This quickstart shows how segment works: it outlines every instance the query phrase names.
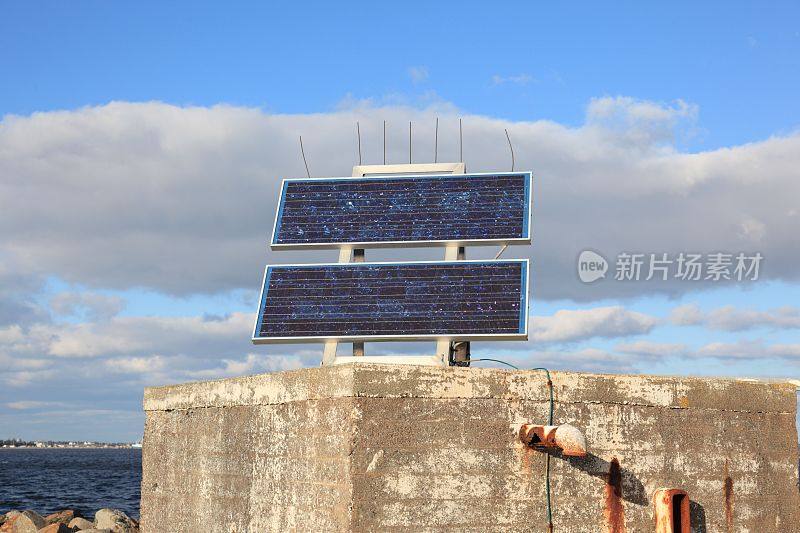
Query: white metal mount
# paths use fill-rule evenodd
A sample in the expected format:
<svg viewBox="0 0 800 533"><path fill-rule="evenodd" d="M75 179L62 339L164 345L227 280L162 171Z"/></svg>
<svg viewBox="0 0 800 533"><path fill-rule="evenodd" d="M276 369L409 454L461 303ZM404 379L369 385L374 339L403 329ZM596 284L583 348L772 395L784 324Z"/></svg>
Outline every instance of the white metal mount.
<svg viewBox="0 0 800 533"><path fill-rule="evenodd" d="M364 356L364 343L354 343L353 356L336 356L338 340L329 340L325 342L322 365L335 365L355 362L372 363L403 364L435 366L448 366L451 338L440 338L436 344L436 352L434 356ZM402 164L390 165L363 165L353 166L352 177L401 175L412 174L424 175L429 174L465 174L465 163ZM354 248L345 245L339 249L339 263L364 262L364 250L360 248L357 257ZM466 258L462 253L460 257L458 244L446 244L445 251L445 261L454 261Z"/></svg>

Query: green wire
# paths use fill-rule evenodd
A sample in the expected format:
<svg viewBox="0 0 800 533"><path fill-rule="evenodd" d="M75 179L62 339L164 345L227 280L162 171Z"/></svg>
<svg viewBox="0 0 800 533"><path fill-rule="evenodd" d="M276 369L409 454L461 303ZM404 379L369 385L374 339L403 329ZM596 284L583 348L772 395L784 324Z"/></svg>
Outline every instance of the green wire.
<svg viewBox="0 0 800 533"><path fill-rule="evenodd" d="M554 406L553 389L550 372L547 368L541 367L537 367L530 370L537 370L546 372L548 386L549 390L549 419L548 425L553 425L554 413Z"/></svg>
<svg viewBox="0 0 800 533"><path fill-rule="evenodd" d="M549 452L546 456L545 489L546 487L546 506L548 519L549 531L553 531L552 511L550 473L550 455ZM549 410L548 425L553 426L554 411L553 386L549 370L543 367L532 368L546 373L549 392Z"/></svg>
<svg viewBox="0 0 800 533"><path fill-rule="evenodd" d="M551 377L549 370L543 367L536 367L529 370L545 371L547 378L547 382L549 390L549 410L548 425L553 425L554 415L554 406L553 389ZM520 368L510 363L501 360L489 358L478 358L476 359L471 359L470 362L489 361L503 364L516 370L520 370Z"/></svg>
<svg viewBox="0 0 800 533"><path fill-rule="evenodd" d="M546 468L545 477L546 499L546 508L548 520L549 531L553 532L551 492L550 471L550 454L546 454ZM547 378L547 383L549 391L549 408L548 425L552 426L554 418L554 407L553 386L550 373L548 369L543 367L536 367L529 370L545 371ZM483 358L471 359L471 362L482 361L490 361L500 363L510 367L516 370L520 370L517 366L498 359Z"/></svg>
<svg viewBox="0 0 800 533"><path fill-rule="evenodd" d="M500 363L510 367L516 370L520 370L520 368L510 363L501 360L488 358L480 358L478 359L470 359L469 362L484 361L488 361Z"/></svg>

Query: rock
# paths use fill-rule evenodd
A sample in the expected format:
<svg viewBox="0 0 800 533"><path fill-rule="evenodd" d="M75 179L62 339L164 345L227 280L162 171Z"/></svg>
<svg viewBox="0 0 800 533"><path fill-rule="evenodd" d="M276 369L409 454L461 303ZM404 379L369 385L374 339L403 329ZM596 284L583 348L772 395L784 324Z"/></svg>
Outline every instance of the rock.
<svg viewBox="0 0 800 533"><path fill-rule="evenodd" d="M114 532L110 529L98 529L92 528L94 529L81 530L81 533L112 533Z"/></svg>
<svg viewBox="0 0 800 533"><path fill-rule="evenodd" d="M14 533L37 533L39 529L40 529L47 525L43 517L34 511L26 510L15 518L11 532Z"/></svg>
<svg viewBox="0 0 800 533"><path fill-rule="evenodd" d="M89 530L94 529L94 523L84 518L76 517L71 520L68 524L68 527L74 531Z"/></svg>
<svg viewBox="0 0 800 533"><path fill-rule="evenodd" d="M13 510L5 513L4 518L0 527L0 533L12 532L13 524L16 519L21 513L20 511Z"/></svg>
<svg viewBox="0 0 800 533"><path fill-rule="evenodd" d="M56 522L46 526L38 530L38 533L72 533L72 530L64 524L60 522Z"/></svg>
<svg viewBox="0 0 800 533"><path fill-rule="evenodd" d="M108 529L115 533L138 533L138 524L124 513L120 511L112 509L100 509L95 516L95 527L98 529Z"/></svg>
<svg viewBox="0 0 800 533"><path fill-rule="evenodd" d="M48 515L44 517L46 524L53 524L60 523L66 525L74 518L81 515L73 510L67 509Z"/></svg>

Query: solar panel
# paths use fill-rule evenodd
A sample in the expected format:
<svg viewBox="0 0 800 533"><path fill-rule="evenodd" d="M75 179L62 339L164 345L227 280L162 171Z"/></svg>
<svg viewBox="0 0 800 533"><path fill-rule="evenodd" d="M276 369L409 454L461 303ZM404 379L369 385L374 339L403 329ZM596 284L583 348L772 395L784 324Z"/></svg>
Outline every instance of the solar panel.
<svg viewBox="0 0 800 533"><path fill-rule="evenodd" d="M530 243L529 227L532 177L530 172L517 173L374 176L349 178L288 179L284 180L271 243L273 249L300 247L331 247L346 244L362 247L407 244L431 244L449 242L463 244Z"/></svg>
<svg viewBox="0 0 800 533"><path fill-rule="evenodd" d="M340 263L336 264L268 266L265 273L260 305L253 336L255 343L337 339L342 340L421 340L447 337L462 340L493 339L527 339L527 310L528 260L502 260L497 261L412 262L400 263Z"/></svg>

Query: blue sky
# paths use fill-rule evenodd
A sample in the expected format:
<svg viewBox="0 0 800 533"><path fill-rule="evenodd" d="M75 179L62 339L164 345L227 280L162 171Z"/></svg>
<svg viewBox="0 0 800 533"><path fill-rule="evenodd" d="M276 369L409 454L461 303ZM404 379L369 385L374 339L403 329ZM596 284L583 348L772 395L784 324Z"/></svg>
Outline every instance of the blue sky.
<svg viewBox="0 0 800 533"><path fill-rule="evenodd" d="M795 2L672 2L663 4L575 2L568 5L537 2L505 3L497 6L470 2L337 3L323 2L278 4L254 2L145 2L123 5L106 2L5 2L0 23L0 67L7 81L0 88L0 113L21 113L95 105L113 100L136 101L157 100L182 105L211 105L223 102L283 113L327 112L344 98L417 99L433 93L469 112L517 120L549 119L573 126L582 123L586 102L592 97L621 94L654 101L686 100L701 107L700 132L691 144L705 149L756 140L794 129L800 106L796 94L800 72L800 6ZM408 72L412 68L420 69L415 79Z"/></svg>
<svg viewBox="0 0 800 533"><path fill-rule="evenodd" d="M325 253L271 253L266 250L280 178L304 174L296 143L302 133L314 175L348 175L355 158L354 123L361 122L366 163L378 163L382 119L389 120L389 160L404 158L407 120L415 120L415 155L431 156L433 123L441 117L440 155L455 158L458 117L464 118L466 159L472 171L507 170L508 157L503 130L508 127L517 149L517 168L534 170L534 246L509 248L505 256L533 259L532 340L524 344L473 344L473 354L569 370L795 378L800 374L800 249L796 236L800 190L800 6L796 3L577 3L559 6L525 3L486 6L472 3L330 4L203 3L7 2L0 10L0 261L0 366L7 367L0 389L0 427L11 428L0 437L135 440L142 431L141 394L143 386L316 365L319 346L251 346L248 339L264 262L336 260ZM620 252L761 252L766 256L761 279L749 283L622 283L609 278L587 286L576 281L575 257L586 248L612 259ZM492 257L496 249L469 249L469 258ZM374 353L420 347L368 346ZM412 258L438 257L429 250L408 252ZM389 250L369 255L396 259Z"/></svg>

